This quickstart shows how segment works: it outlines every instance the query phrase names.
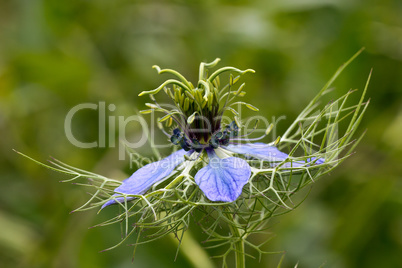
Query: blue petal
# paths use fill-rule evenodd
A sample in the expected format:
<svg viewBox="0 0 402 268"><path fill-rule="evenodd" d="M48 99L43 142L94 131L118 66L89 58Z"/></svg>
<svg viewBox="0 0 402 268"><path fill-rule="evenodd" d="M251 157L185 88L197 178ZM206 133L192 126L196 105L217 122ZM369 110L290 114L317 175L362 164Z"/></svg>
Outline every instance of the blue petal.
<svg viewBox="0 0 402 268"><path fill-rule="evenodd" d="M279 151L276 147L267 145L263 143L256 143L252 144L240 144L232 145L232 144L225 147L224 148L230 151L235 153L248 155L255 158L266 160L273 162L280 162L288 158L289 156L285 153Z"/></svg>
<svg viewBox="0 0 402 268"><path fill-rule="evenodd" d="M232 152L249 156L259 159L269 161L272 166L276 166L281 162L289 158L289 155L280 151L276 147L261 143L256 143L252 144L245 144L229 145L224 148ZM302 166L306 164L306 162L300 161L291 161L293 162L288 162L283 165L283 167L298 167ZM315 162L315 164L321 164L325 161L322 157ZM307 163L311 162L316 160L318 158L312 157Z"/></svg>
<svg viewBox="0 0 402 268"><path fill-rule="evenodd" d="M315 163L313 164L320 165L318 164L322 164L326 161L325 160L324 158L320 158L318 159L315 157L311 157L308 162L312 162L315 161Z"/></svg>
<svg viewBox="0 0 402 268"><path fill-rule="evenodd" d="M215 154L214 150L208 150L209 164L198 171L194 178L200 188L210 201L218 201L231 202L236 200L240 196L243 187L248 181L251 174L251 168L245 160L234 157L230 157L221 159Z"/></svg>
<svg viewBox="0 0 402 268"><path fill-rule="evenodd" d="M117 194L112 195L115 196L119 196L119 193L124 194L140 195L144 193L154 184L161 181L169 175L173 171L175 167L182 163L184 160L184 155L192 153L186 151L182 149L159 161L152 163L146 165L135 172L127 179L123 181L121 185L114 190ZM115 200L110 200L103 205L102 208L115 203L124 201L124 197L120 197ZM134 198L127 198L128 201Z"/></svg>

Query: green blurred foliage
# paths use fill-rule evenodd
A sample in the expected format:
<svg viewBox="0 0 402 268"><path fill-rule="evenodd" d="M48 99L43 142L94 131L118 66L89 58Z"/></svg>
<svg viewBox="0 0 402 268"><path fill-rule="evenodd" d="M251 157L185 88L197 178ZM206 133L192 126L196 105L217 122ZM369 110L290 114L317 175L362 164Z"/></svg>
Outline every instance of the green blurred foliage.
<svg viewBox="0 0 402 268"><path fill-rule="evenodd" d="M131 262L132 248L123 246L111 251L98 253L120 240L120 226L86 229L114 215L112 209L99 213L68 213L86 200L87 196L81 187L59 183L60 175L48 171L14 153L13 148L36 159L45 160L51 155L71 165L121 179L129 172L128 161L118 161L118 148L77 148L69 142L64 133L64 119L69 110L77 104L105 102L116 105L116 110L107 112L111 116L128 116L144 108L147 97L137 97L139 92L155 88L163 79L150 67L154 64L175 69L194 80L200 61L210 61L220 56L224 65L255 69L257 74L246 76L248 92L245 100L260 108L260 113L268 117L286 115L288 119L278 122L279 135L324 84L338 67L364 45L367 49L341 76L332 95L334 99L352 88L362 89L372 67L373 75L368 94L372 102L360 129L369 129L356 153L337 170L314 184L306 202L293 212L272 221L272 231L278 235L268 245L266 250L287 251L282 267L318 267L325 262L325 267L402 267L400 255L402 248L402 201L401 186L402 138L402 2L398 0L300 0L218 1L70 0L0 0L0 179L0 267L168 267L191 267L191 262L180 252L175 262L176 243L169 238L139 248L133 265ZM74 135L80 140L94 141L98 134L98 115L96 111L82 112L73 122ZM248 267L275 267L282 255L267 255L260 260L247 259ZM133 126L125 135L135 138L137 134ZM195 227L192 234L199 240L203 239ZM151 155L149 148L143 148L142 154Z"/></svg>

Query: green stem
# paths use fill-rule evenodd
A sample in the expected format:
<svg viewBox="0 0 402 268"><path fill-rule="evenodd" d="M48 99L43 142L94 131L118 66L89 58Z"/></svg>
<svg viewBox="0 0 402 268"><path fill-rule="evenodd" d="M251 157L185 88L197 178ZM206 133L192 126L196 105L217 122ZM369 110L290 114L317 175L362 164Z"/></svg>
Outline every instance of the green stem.
<svg viewBox="0 0 402 268"><path fill-rule="evenodd" d="M238 228L232 225L229 225L231 232L233 236L236 240L235 244L234 242L235 252L236 268L245 268L245 252L244 241L240 231Z"/></svg>

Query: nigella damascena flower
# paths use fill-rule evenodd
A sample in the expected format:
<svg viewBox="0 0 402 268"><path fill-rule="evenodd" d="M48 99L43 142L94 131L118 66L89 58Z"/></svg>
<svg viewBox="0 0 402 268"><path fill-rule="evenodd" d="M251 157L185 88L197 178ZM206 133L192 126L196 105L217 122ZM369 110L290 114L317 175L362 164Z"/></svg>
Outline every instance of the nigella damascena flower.
<svg viewBox="0 0 402 268"><path fill-rule="evenodd" d="M169 133L163 129L162 130L169 138L170 142L182 148L164 159L147 165L139 169L114 190L115 194L101 208L115 203L133 199L135 195L142 195L154 185L170 178L170 174L175 171L182 171L194 168L196 163L204 163L203 167L197 171L193 179L208 199L212 201L233 202L241 195L243 187L249 181L252 169L247 161L237 156L241 155L247 159L253 158L267 162L273 167L279 166L291 169L316 164L321 164L325 161L321 159L311 158L304 161L293 161L289 155L278 150L275 146L262 143L240 143L247 135L240 135L241 123L238 112L231 107L235 105L244 105L253 111L259 111L256 107L244 102L234 102L234 98L244 96L244 82L236 91L231 88L237 82L242 74L255 71L248 69L243 71L232 67L226 67L219 69L208 76L207 68L214 67L220 60L216 59L213 63L201 63L198 82L196 88L180 74L170 69L161 69L155 66L159 73L169 73L175 75L178 79L169 79L153 91L143 91L140 95L149 94L154 103L146 103L149 108L142 113L159 112L166 114L158 121L166 122L169 127L173 124L178 125ZM163 89L175 104L175 108L169 110L158 104L153 96ZM230 76L230 80L228 86L220 87L220 75L225 72L237 73L237 77ZM233 121L223 126L222 119L226 111L232 112L234 116Z"/></svg>

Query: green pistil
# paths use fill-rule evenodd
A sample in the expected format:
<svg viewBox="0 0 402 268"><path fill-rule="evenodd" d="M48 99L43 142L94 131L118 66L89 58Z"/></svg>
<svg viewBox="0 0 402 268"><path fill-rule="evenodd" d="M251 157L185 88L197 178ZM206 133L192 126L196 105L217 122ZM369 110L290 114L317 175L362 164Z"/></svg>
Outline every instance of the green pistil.
<svg viewBox="0 0 402 268"><path fill-rule="evenodd" d="M158 121L170 123L174 120L188 137L189 140L195 139L202 144L207 144L213 134L220 130L221 126L221 117L226 110L231 110L236 116L237 112L230 106L234 98L244 96L245 92L243 90L244 84L234 91L232 89L242 75L248 72L254 73L253 69L242 70L232 67L224 67L217 70L209 76L208 70L216 66L221 59L217 59L210 63L201 62L199 72L199 80L196 87L182 75L176 71L171 69L162 69L158 66L152 66L157 70L159 74L166 73L174 75L177 79L169 79L153 90L140 92L139 96L149 94L154 101L153 95L159 92L163 89L175 104L176 108L171 110L167 110L161 107L155 102L155 106L147 105L152 109L142 112L147 113L154 111L159 111L166 114ZM220 75L226 72L230 72L230 80L228 84L223 87L220 86ZM244 104L248 107L255 108L254 106L240 102L236 102ZM236 78L231 74L237 74ZM240 121L237 117L235 121Z"/></svg>

